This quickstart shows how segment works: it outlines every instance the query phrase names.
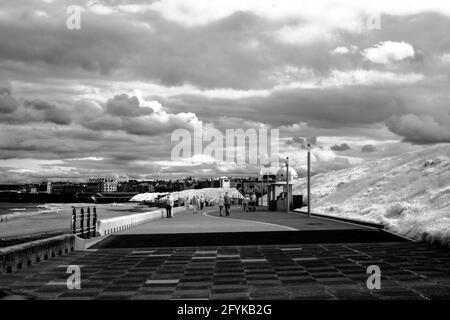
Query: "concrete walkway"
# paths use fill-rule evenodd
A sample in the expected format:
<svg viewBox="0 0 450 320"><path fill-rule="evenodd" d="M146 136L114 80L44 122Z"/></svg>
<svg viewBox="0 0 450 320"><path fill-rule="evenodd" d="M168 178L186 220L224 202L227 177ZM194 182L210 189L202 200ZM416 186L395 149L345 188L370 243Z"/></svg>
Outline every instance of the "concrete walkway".
<svg viewBox="0 0 450 320"><path fill-rule="evenodd" d="M160 234L183 233L201 233L224 232L245 232L268 231L289 231L330 230L369 229L366 227L335 221L316 218L308 218L301 214L268 211L264 209L249 213L243 212L240 206L232 206L230 216L226 217L224 216L220 217L217 206L212 208L207 208L195 214L193 212L176 214L170 219L163 219L159 220L117 233L115 234Z"/></svg>
<svg viewBox="0 0 450 320"><path fill-rule="evenodd" d="M234 207L230 217L221 218L204 214L178 214L172 219L162 219L108 237L96 245L97 249L89 249L37 264L17 272L0 276L0 295L42 299L307 299L450 299L450 256L447 248L412 242L393 236L380 235L380 231L372 228L315 218L309 219L293 214L261 212L247 214ZM81 270L81 290L69 290L66 285L68 265L78 265ZM372 264L381 268L381 289L368 290L366 283L368 277L367 268ZM170 242L178 237L181 245L171 246ZM217 241L225 243L238 243L229 245L213 245Z"/></svg>
<svg viewBox="0 0 450 320"><path fill-rule="evenodd" d="M117 233L118 234L161 234L184 233L198 233L221 232L242 232L265 231L292 231L296 229L280 224L253 221L239 220L234 218L233 216L221 218L217 216L209 215L217 212L217 208L209 209L202 210L195 214L191 212L187 213L180 213L175 215L170 219L165 218L145 224ZM233 208L232 213L236 210L238 208Z"/></svg>

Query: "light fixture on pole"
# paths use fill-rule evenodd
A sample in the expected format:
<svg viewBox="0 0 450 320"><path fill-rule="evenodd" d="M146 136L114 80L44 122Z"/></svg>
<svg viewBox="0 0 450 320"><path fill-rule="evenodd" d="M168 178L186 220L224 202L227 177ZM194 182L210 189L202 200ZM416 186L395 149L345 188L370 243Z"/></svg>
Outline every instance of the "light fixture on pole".
<svg viewBox="0 0 450 320"><path fill-rule="evenodd" d="M307 186L308 210L308 218L312 217L311 216L311 194L310 190L311 184L310 180L311 173L310 169L311 151L311 145L309 142L307 145Z"/></svg>

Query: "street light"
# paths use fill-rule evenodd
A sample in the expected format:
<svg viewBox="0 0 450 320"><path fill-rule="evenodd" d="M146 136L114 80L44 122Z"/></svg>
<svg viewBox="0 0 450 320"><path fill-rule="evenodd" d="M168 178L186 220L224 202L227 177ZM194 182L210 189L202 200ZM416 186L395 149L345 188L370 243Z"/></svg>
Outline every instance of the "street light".
<svg viewBox="0 0 450 320"><path fill-rule="evenodd" d="M286 208L286 212L289 213L290 200L289 197L289 157L286 157L286 197L287 201Z"/></svg>
<svg viewBox="0 0 450 320"><path fill-rule="evenodd" d="M307 148L307 188L308 206L308 218L312 217L311 216L311 196L310 189L311 185L310 180L310 173L311 175L310 168L311 148L312 148L310 143L308 143Z"/></svg>

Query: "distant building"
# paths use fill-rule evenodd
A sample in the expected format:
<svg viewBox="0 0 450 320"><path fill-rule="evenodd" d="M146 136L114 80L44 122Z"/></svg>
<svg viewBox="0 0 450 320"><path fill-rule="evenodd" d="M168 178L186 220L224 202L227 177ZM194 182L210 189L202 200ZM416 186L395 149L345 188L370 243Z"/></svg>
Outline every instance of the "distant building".
<svg viewBox="0 0 450 320"><path fill-rule="evenodd" d="M223 188L230 188L230 179L227 177L226 176L222 176L221 178L220 176L220 187Z"/></svg>
<svg viewBox="0 0 450 320"><path fill-rule="evenodd" d="M117 190L119 192L139 193L143 193L154 192L154 186L152 181L144 181L130 180L128 181L123 181L118 183Z"/></svg>
<svg viewBox="0 0 450 320"><path fill-rule="evenodd" d="M65 181L61 182L56 182L48 181L47 184L47 193L58 194L74 194L85 191L84 190L84 186L82 184Z"/></svg>
<svg viewBox="0 0 450 320"><path fill-rule="evenodd" d="M108 178L91 178L86 185L85 190L85 192L90 193L106 193L117 192L118 187L118 183L116 180Z"/></svg>
<svg viewBox="0 0 450 320"><path fill-rule="evenodd" d="M0 187L0 191L8 192L12 192L25 191L25 189L24 185L12 184L1 184Z"/></svg>

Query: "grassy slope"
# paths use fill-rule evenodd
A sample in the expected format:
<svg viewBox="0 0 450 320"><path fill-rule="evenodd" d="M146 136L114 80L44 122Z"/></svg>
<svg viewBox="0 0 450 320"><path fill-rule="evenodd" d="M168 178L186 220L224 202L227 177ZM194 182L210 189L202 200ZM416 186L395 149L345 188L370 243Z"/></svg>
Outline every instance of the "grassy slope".
<svg viewBox="0 0 450 320"><path fill-rule="evenodd" d="M430 147L426 147L420 151L389 158L368 162L352 168L318 175L312 179L312 200L314 212L360 219L373 222L382 223L394 231L413 238L426 240L432 242L436 240L443 243L450 243L450 144L441 144ZM304 193L306 183L302 180L295 188L295 192Z"/></svg>

